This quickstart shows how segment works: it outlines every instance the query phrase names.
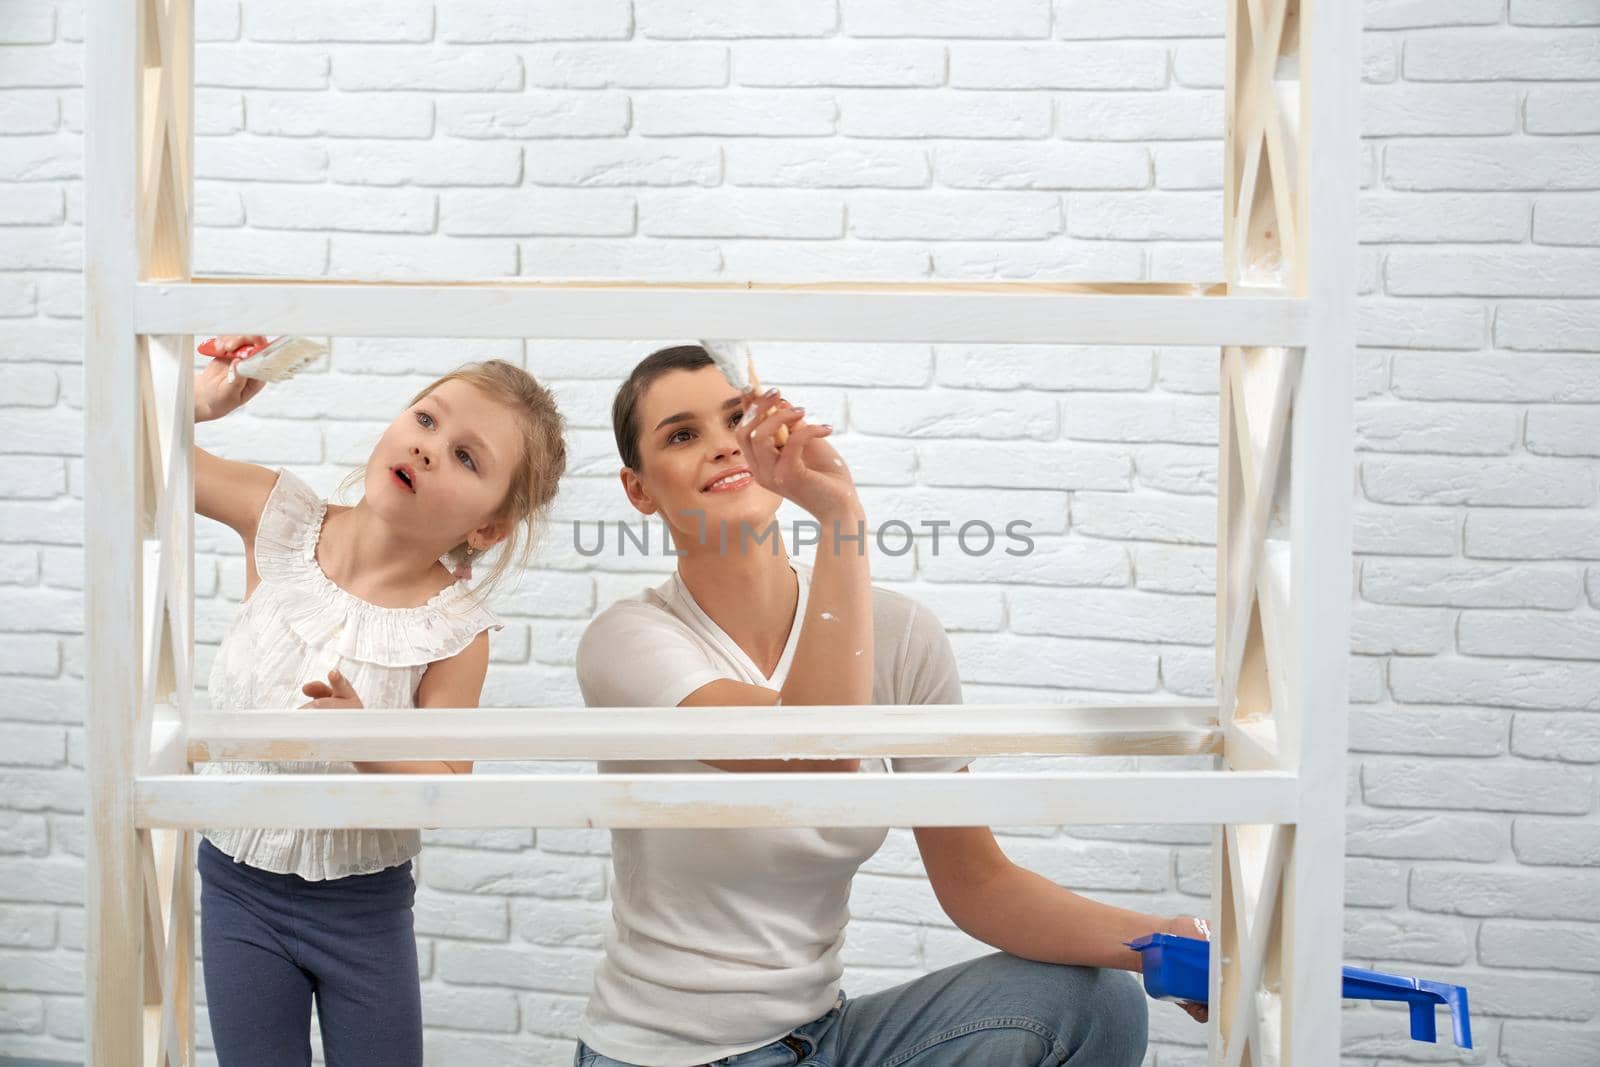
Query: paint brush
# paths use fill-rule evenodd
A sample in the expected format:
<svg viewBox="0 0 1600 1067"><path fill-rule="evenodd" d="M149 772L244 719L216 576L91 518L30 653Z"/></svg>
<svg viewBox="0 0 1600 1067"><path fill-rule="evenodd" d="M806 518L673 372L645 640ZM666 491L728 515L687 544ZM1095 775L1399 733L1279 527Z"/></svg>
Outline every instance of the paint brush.
<svg viewBox="0 0 1600 1067"><path fill-rule="evenodd" d="M739 341L711 341L703 340L698 343L707 353L728 382L752 401L759 393L761 383L747 346ZM775 435L778 446L782 448L789 436L788 426L779 426Z"/></svg>
<svg viewBox="0 0 1600 1067"><path fill-rule="evenodd" d="M310 364L328 353L328 347L320 342L305 337L285 336L258 347L246 347L227 353L218 353L214 337L198 347L200 355L230 360L228 379L230 384L240 376L268 382L285 382Z"/></svg>

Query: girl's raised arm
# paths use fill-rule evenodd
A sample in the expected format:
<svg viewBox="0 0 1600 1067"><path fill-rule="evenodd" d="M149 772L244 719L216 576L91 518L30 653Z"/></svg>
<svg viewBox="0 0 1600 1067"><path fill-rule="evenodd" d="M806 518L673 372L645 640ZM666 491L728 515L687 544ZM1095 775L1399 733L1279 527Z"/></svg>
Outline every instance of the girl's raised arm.
<svg viewBox="0 0 1600 1067"><path fill-rule="evenodd" d="M276 480L276 473L261 466L222 459L195 447L195 507L198 514L224 523L240 534L248 549L252 543L259 515ZM213 359L195 375L195 422L200 423L220 418L242 405L260 391L263 381L240 377L228 382L228 359ZM246 336L224 336L217 339L217 351L229 352L241 346L265 342L265 338Z"/></svg>

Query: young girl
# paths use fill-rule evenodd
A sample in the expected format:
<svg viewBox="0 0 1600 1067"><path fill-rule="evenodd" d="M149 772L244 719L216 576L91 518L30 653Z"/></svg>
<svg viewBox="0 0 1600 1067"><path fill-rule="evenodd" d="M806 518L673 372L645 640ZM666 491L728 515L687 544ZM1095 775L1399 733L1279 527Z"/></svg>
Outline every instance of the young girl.
<svg viewBox="0 0 1600 1067"><path fill-rule="evenodd" d="M196 448L196 511L231 526L245 542L246 600L216 657L208 688L214 709L463 707L477 704L488 661L488 630L499 625L468 584L470 559L504 543L490 582L528 550L526 535L554 496L566 462L562 420L549 393L523 370L498 360L464 366L427 386L385 430L364 467L364 497L353 507L331 506L291 473L218 458ZM279 1067L310 1063L310 1013L315 1000L329 1067L422 1065L422 1032L410 860L421 848L418 830L211 830L199 845L205 986L214 1042L222 1067ZM207 763L201 773L470 773L470 762ZM195 422L223 417L260 391L259 380L227 381L227 359L215 359L195 376ZM261 338L224 337L217 348L226 353Z"/></svg>
<svg viewBox="0 0 1600 1067"><path fill-rule="evenodd" d="M612 926L580 1026L574 1067L783 1067L1038 1067L1043 1064L1133 1067L1145 1056L1146 1010L1129 941L1154 930L1204 936L1198 919L1137 913L1087 899L1010 862L987 826L916 828L916 840L934 895L956 926L999 951L883 991L848 1000L839 989L852 877L885 841L885 829L613 830ZM761 706L961 703L955 659L937 616L911 599L872 586L860 529L866 518L850 473L823 426L810 425L774 391L746 404L699 346L660 350L640 363L620 389L612 412L624 490L636 510L665 519L678 547L677 572L666 583L608 607L588 627L576 655L580 685L591 706ZM689 761L601 764L602 771L885 773L960 769L965 759ZM822 529L813 567L796 566L767 534L784 497L809 513Z"/></svg>

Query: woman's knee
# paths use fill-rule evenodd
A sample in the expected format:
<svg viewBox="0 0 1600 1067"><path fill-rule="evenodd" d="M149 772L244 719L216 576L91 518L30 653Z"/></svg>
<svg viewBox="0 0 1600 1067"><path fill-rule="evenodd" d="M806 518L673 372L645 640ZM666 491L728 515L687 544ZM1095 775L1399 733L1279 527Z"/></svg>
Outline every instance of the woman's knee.
<svg viewBox="0 0 1600 1067"><path fill-rule="evenodd" d="M1140 1064L1145 1049L1148 1023L1146 998L1139 978L1127 971L1035 962L1013 958L999 965L1006 971L1006 1003L1040 1023L1056 1037L1059 1047L1065 1050L1067 1064L1092 1064L1096 1067Z"/></svg>
<svg viewBox="0 0 1600 1067"><path fill-rule="evenodd" d="M1145 996L1138 977L1126 971L1032 961L999 953L991 958L1000 973L991 976L1004 991L1004 1002L1014 1005L1026 1005L1039 1014L1072 1017L1083 1011L1100 1017L1139 1022L1142 1029L1146 1017Z"/></svg>
<svg viewBox="0 0 1600 1067"><path fill-rule="evenodd" d="M1105 969L1080 969L1086 972L1077 1004L1065 1006L1070 1013L1067 1032L1072 1039L1064 1042L1072 1053L1066 1063L1073 1064L1137 1065L1142 1062L1147 1042L1148 1015L1147 1000L1140 979L1130 972Z"/></svg>
<svg viewBox="0 0 1600 1067"><path fill-rule="evenodd" d="M1099 1011L1104 1017L1123 1021L1131 1025L1136 1023L1142 1032L1148 1023L1147 998L1140 978L1129 971L1104 969L1095 972L1097 976L1094 997Z"/></svg>

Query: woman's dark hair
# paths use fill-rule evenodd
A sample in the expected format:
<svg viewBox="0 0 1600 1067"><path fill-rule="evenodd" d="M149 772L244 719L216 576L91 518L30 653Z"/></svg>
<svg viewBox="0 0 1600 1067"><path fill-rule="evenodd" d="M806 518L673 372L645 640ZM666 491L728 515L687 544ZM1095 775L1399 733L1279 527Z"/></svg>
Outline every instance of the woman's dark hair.
<svg viewBox="0 0 1600 1067"><path fill-rule="evenodd" d="M613 430L619 454L625 467L637 471L640 466L640 429L637 423L637 408L644 394L658 377L675 370L694 370L714 364L710 356L700 345L680 345L657 350L638 363L616 393L612 408Z"/></svg>

